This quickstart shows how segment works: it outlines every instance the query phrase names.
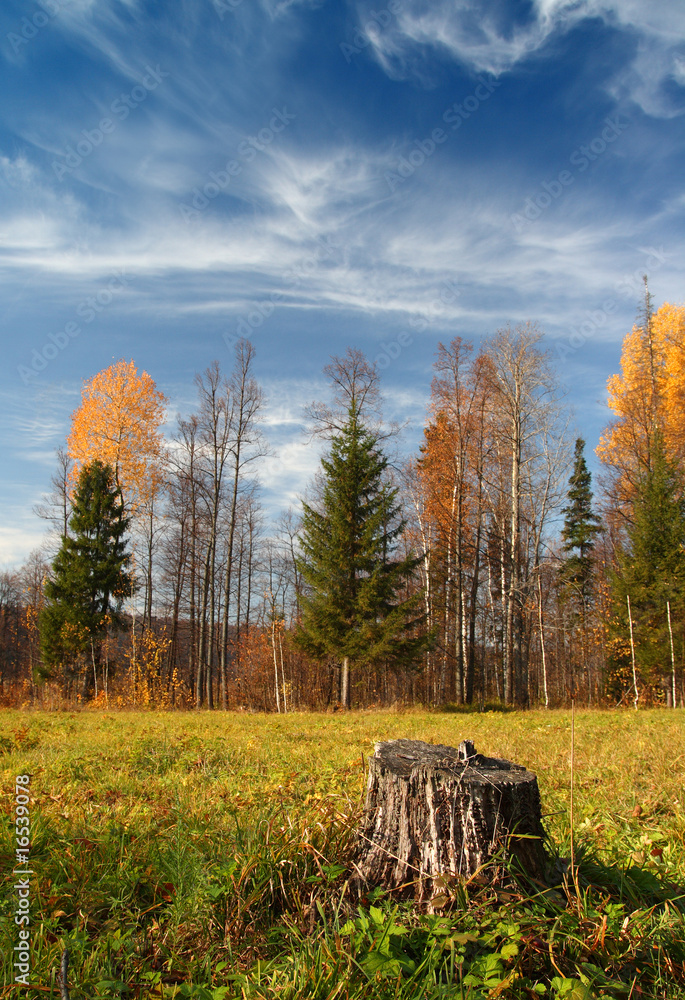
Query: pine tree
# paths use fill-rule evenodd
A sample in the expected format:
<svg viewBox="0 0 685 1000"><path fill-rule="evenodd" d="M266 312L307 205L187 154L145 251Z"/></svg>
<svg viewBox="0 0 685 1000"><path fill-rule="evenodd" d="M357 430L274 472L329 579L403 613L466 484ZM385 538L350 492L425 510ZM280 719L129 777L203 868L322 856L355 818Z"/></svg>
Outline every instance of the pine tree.
<svg viewBox="0 0 685 1000"><path fill-rule="evenodd" d="M676 625L678 645L682 647L682 624L685 611L685 488L677 466L665 453L663 437L657 430L654 438L651 467L644 471L638 482L631 525L627 532L627 543L618 551L617 568L611 578L613 611L610 628L611 674L614 690L625 689L632 683L628 671L629 658L627 597L630 596L638 672L643 683L656 686L662 677L670 673L670 646L667 616L667 602Z"/></svg>
<svg viewBox="0 0 685 1000"><path fill-rule="evenodd" d="M592 510L591 474L588 470L584 456L585 440L578 438L575 444L573 472L569 481L568 504L562 511L565 517L562 531L563 551L568 554L561 567L562 582L572 601L579 608L583 620L592 594L593 552L596 536L600 530L600 519Z"/></svg>
<svg viewBox="0 0 685 1000"><path fill-rule="evenodd" d="M295 639L306 652L318 657L330 657L341 664L341 702L346 709L350 707L350 668L385 661L397 663L409 663L425 648L425 639L415 633L422 618L417 611L418 595L402 600L398 591L410 578L418 560L411 557L397 557L396 544L404 529L397 500L397 490L388 483L387 461L379 446L378 437L364 426L353 397L343 428L333 436L329 456L323 459L324 485L319 508L305 503L300 541L302 556L297 563L306 588L301 601L301 620Z"/></svg>
<svg viewBox="0 0 685 1000"><path fill-rule="evenodd" d="M89 657L96 663L99 643L110 625L121 625L121 602L134 591L132 577L127 568L130 560L124 537L129 521L124 515L124 504L111 466L96 460L82 467L73 497L73 509L69 522L70 536L65 535L53 564L52 578L45 585L46 602L40 620L42 658L47 668L63 665L66 686L75 679ZM84 694L90 689L90 671L85 671Z"/></svg>

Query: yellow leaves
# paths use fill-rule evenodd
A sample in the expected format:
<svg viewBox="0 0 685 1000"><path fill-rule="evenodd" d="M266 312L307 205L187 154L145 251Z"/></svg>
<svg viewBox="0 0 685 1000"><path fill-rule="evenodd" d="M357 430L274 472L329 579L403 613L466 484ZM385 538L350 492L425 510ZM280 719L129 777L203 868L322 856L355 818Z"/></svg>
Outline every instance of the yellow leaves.
<svg viewBox="0 0 685 1000"><path fill-rule="evenodd" d="M685 307L665 303L652 317L649 333L636 325L624 338L621 359L621 374L615 374L607 381L608 405L617 418L606 430L597 449L598 456L603 463L614 468L617 472L624 497L630 497L636 473L646 466L649 456L650 438L656 428L663 432L666 452L679 461L685 460L685 423L682 416L685 403Z"/></svg>
<svg viewBox="0 0 685 1000"><path fill-rule="evenodd" d="M133 362L120 361L84 382L81 405L72 416L72 426L68 441L68 453L75 463L70 478L75 485L82 466L96 458L112 465L129 512L150 503L157 491L161 481L162 437L158 429L163 422L166 397L158 391L152 378L145 371L139 375Z"/></svg>
<svg viewBox="0 0 685 1000"><path fill-rule="evenodd" d="M654 327L655 335L663 345L665 367L670 375L663 388L665 408L666 432L667 439L671 442L674 451L679 457L685 455L685 425L683 418L685 403L685 308L665 304L654 317Z"/></svg>
<svg viewBox="0 0 685 1000"><path fill-rule="evenodd" d="M23 612L24 625L29 636L33 639L38 638L39 634L38 619L39 621L39 609L31 605L27 605Z"/></svg>
<svg viewBox="0 0 685 1000"><path fill-rule="evenodd" d="M176 669L166 681L163 676L164 663L171 645L171 641L164 628L160 634L155 632L147 625L140 634L132 636L130 648L126 655L129 661L128 678L129 693L134 706L167 708L171 705L173 697L182 690Z"/></svg>
<svg viewBox="0 0 685 1000"><path fill-rule="evenodd" d="M60 636L64 644L67 645L71 642L78 645L82 645L85 640L90 636L90 630L87 625L64 621L60 629Z"/></svg>

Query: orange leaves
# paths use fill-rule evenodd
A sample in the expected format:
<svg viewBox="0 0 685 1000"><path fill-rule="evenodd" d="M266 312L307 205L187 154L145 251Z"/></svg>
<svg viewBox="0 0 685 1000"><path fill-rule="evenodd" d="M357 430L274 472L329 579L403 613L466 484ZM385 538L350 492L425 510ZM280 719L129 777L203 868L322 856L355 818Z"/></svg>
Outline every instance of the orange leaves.
<svg viewBox="0 0 685 1000"><path fill-rule="evenodd" d="M469 519L477 490L474 480L477 475L481 443L483 402L482 391L483 359L471 359L471 345L456 337L447 349L440 343L431 392L431 422L425 430L425 441L418 469L426 515L444 537L453 537L456 520L462 530Z"/></svg>
<svg viewBox="0 0 685 1000"><path fill-rule="evenodd" d="M136 707L148 707L169 708L179 694L178 703L182 701L183 693L175 670L171 677L165 677L164 665L171 645L171 639L167 637L165 628L160 632L156 632L148 626L144 626L141 634L132 634L129 651L125 654L129 661L128 674L124 697L118 699L120 704L129 703Z"/></svg>
<svg viewBox="0 0 685 1000"><path fill-rule="evenodd" d="M96 458L112 465L129 511L148 504L157 492L161 479L162 439L159 428L163 421L166 399L146 372L138 373L134 363L121 360L84 382L81 405L72 416L72 426L68 441L69 456L75 461L70 480L75 484L81 467Z"/></svg>
<svg viewBox="0 0 685 1000"><path fill-rule="evenodd" d="M38 626L39 612L39 608L29 605L24 608L21 616L23 619L23 623L30 638L34 639L38 638L39 632Z"/></svg>
<svg viewBox="0 0 685 1000"><path fill-rule="evenodd" d="M685 423L683 416L685 409L685 307L675 307L665 303L653 318L654 338L663 345L664 365L668 376L662 390L663 394L666 437L676 455L680 458L685 457Z"/></svg>
<svg viewBox="0 0 685 1000"><path fill-rule="evenodd" d="M624 497L630 497L637 474L648 466L653 434L656 429L663 433L667 453L681 462L685 459L685 424L682 416L685 403L685 308L665 303L651 318L648 330L636 326L624 339L621 360L621 374L613 375L608 381L608 404L617 419L606 429L596 452L603 463L615 469L619 479L620 491Z"/></svg>

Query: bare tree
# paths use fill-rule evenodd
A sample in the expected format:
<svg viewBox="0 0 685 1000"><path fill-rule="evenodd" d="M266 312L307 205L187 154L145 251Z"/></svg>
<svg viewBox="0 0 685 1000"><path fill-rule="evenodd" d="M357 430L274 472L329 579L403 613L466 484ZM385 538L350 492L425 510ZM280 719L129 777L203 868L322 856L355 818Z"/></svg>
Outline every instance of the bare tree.
<svg viewBox="0 0 685 1000"><path fill-rule="evenodd" d="M256 425L264 400L263 392L252 375L251 369L254 356L254 347L247 339L241 339L235 346L235 364L228 386L228 391L232 399L230 447L232 480L229 505L227 546L224 585L225 603L220 645L220 674L222 707L227 710L227 663L229 616L235 535L237 522L239 493L244 482L245 469L266 452L262 438Z"/></svg>
<svg viewBox="0 0 685 1000"><path fill-rule="evenodd" d="M43 500L34 507L34 513L39 517L50 522L56 537L56 542L58 546L60 537L68 535L68 524L72 508L70 494L70 478L73 462L65 448L61 447L57 449L57 469L51 478L52 491L44 496Z"/></svg>
<svg viewBox="0 0 685 1000"><path fill-rule="evenodd" d="M204 684L204 700L209 708L213 708L213 661L216 614L216 585L217 537L222 503L224 498L226 469L230 458L235 405L230 386L222 375L218 361L214 361L195 381L199 395L199 411L197 415L197 427L200 446L198 454L200 469L200 494L207 513L208 534L200 590L198 653L195 686L196 707L200 707L203 700L203 680Z"/></svg>
<svg viewBox="0 0 685 1000"><path fill-rule="evenodd" d="M543 504L545 516L548 511L552 473L548 462L541 480L536 480L533 473L542 455L549 459L555 451L549 440L558 421L560 410L558 383L546 354L538 347L542 334L535 324L529 323L514 328L508 327L497 332L485 349L489 364L490 413L499 467L489 483L495 519L499 521L500 543L500 575L504 616L503 630L504 696L507 703L525 704L528 700L527 663L523 647L524 601L528 586L527 542L534 541L534 549L539 545L540 531L532 532L532 538L523 538L525 494L529 496L529 511ZM506 523L501 515L506 511Z"/></svg>
<svg viewBox="0 0 685 1000"><path fill-rule="evenodd" d="M368 360L362 351L348 347L343 357L333 356L330 363L323 370L333 388L333 406L317 400L305 409L305 414L310 421L310 434L314 437L328 438L341 431L346 421L350 406L354 403L360 418L380 440L385 436L381 432L381 417L382 399L380 389L380 378L376 364Z"/></svg>

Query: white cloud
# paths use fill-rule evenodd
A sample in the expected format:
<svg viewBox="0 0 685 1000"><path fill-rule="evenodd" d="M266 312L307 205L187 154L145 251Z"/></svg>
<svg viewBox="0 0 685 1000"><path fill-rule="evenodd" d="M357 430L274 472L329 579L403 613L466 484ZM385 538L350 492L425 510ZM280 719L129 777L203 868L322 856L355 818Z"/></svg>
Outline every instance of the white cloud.
<svg viewBox="0 0 685 1000"><path fill-rule="evenodd" d="M457 167L447 147L440 148L392 195L384 177L414 139L366 148L349 145L304 152L273 144L236 178L231 193L255 211L232 211L223 198L212 199L191 223L185 223L178 208L222 161L209 155L201 172L188 165L158 174L154 165L176 149L173 128L156 129L136 177L138 192L117 200L117 226L108 229L82 204L52 186L26 158L0 158L0 176L14 184L14 209L1 227L7 241L5 278L0 278L11 298L22 279L40 280L43 295L72 310L115 271L122 270L132 279L116 301L117 313L169 317L213 315L230 329L258 303L278 293L277 310L357 312L401 325L417 314L430 316L432 330L476 318L480 328L502 322L502 299L523 287L550 321L562 322L571 292L593 298L614 281L617 268L632 268L630 244L649 241L663 206L637 223L629 202L622 207L618 222L606 213L601 185L595 191L588 172L537 220L517 233L510 220L531 193L531 178L506 161ZM590 5L570 6L550 1L538 5L538 23L551 23L563 6L575 18ZM434 310L445 280L458 284L460 295ZM451 8L444 10L446 38Z"/></svg>
<svg viewBox="0 0 685 1000"><path fill-rule="evenodd" d="M662 91L662 85L670 78L683 84L682 47L685 42L685 8L680 0L663 0L659 4L644 0L534 0L532 18L516 23L503 0L436 0L428 6L420 0L407 0L396 18L382 31L368 33L370 47L387 73L394 77L420 76L427 71L416 50L426 46L445 52L475 72L485 71L499 76L542 49L554 34L570 30L587 18L599 18L635 37L638 43L635 57L630 65L619 70L609 85L610 92L620 101L633 100L647 114L657 117L668 117L682 113L682 109L674 108ZM359 10L359 23L364 24L370 13L365 3Z"/></svg>
<svg viewBox="0 0 685 1000"><path fill-rule="evenodd" d="M266 382L264 386L267 400L261 425L270 448L270 454L259 460L258 471L260 481L263 485L262 501L269 516L274 519L290 506L298 507L300 498L320 466L320 459L324 445L319 441L309 441L305 429L304 407L321 391L315 382L287 379L277 382Z"/></svg>
<svg viewBox="0 0 685 1000"><path fill-rule="evenodd" d="M85 248L67 241L78 234L69 214L51 216L52 241L71 248L62 253L42 244L7 257L6 280L8 291L29 271L40 276L43 293L75 306L115 271L124 270L130 281L115 303L118 312L165 316L214 315L230 327L273 293L279 295L275 309L352 311L404 324L412 315L428 313L445 325L471 315L472 301L479 295L478 312L482 320L498 312L492 293L525 286L529 297L557 295L559 314L565 309L570 282L591 297L612 281L617 268L631 267L630 246L641 242L649 245L655 217L636 221L629 209L608 222L600 193L582 177L537 220L517 231L510 218L532 193L529 179L499 176L507 167L492 167L483 189L483 171L462 169L456 185L448 162L436 158L418 170L392 201L367 190L375 171L361 150L355 169L333 154L330 159L287 156L283 179L267 177L259 216L227 220L210 205L194 225L186 225L169 205L163 213L141 207L137 225L109 234L91 228ZM461 294L434 310L445 281L456 283ZM23 233L31 233L30 217L23 222Z"/></svg>
<svg viewBox="0 0 685 1000"><path fill-rule="evenodd" d="M12 521L10 526L0 525L0 569L9 570L14 570L26 561L30 552L45 545L47 538L46 532L39 529L37 519L22 508L13 508L4 504L4 514Z"/></svg>

